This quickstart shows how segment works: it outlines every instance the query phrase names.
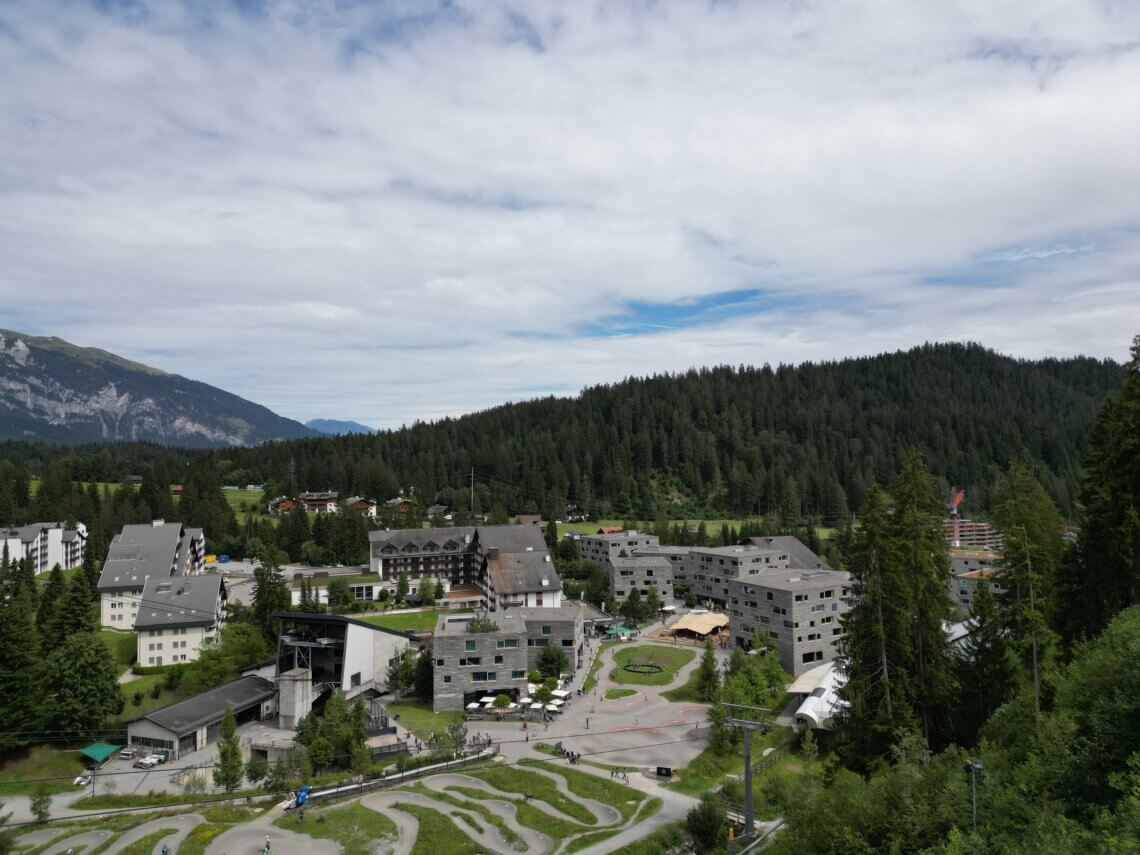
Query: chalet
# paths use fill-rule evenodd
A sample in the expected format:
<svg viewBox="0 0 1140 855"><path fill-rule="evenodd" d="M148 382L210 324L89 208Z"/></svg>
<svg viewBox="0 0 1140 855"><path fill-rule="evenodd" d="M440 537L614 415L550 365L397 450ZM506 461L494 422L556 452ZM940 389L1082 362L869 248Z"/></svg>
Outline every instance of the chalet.
<svg viewBox="0 0 1140 855"><path fill-rule="evenodd" d="M385 502L385 508L389 511L393 511L404 514L412 512L414 506L412 500L404 497L396 497Z"/></svg>
<svg viewBox="0 0 1140 855"><path fill-rule="evenodd" d="M355 510L367 517L371 518L375 518L377 513L377 502L363 497L354 496L346 499L346 506Z"/></svg>
<svg viewBox="0 0 1140 855"><path fill-rule="evenodd" d="M542 525L542 518L540 514L521 514L516 517L517 524L522 525Z"/></svg>
<svg viewBox="0 0 1140 855"><path fill-rule="evenodd" d="M296 505L296 501L292 498L285 496L280 496L268 502L268 513L275 515L282 515L291 512Z"/></svg>
<svg viewBox="0 0 1140 855"><path fill-rule="evenodd" d="M446 505L438 504L430 505L426 510L426 516L430 518L439 518L450 522L454 517L454 513L453 509Z"/></svg>
<svg viewBox="0 0 1140 855"><path fill-rule="evenodd" d="M338 493L334 491L317 491L313 492L301 492L297 499L303 504L307 513L335 513L338 506Z"/></svg>

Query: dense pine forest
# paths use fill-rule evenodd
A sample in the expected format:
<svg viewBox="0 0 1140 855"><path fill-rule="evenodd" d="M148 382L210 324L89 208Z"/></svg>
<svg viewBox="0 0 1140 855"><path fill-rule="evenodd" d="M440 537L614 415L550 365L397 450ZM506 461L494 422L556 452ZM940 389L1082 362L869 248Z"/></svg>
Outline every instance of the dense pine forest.
<svg viewBox="0 0 1140 855"><path fill-rule="evenodd" d="M1097 407L1125 376L1119 364L1086 358L1017 361L977 345L937 344L879 356L795 367L720 367L626 381L587 389L575 398L550 398L500 406L477 414L375 434L289 441L208 453L216 471L227 484L267 483L266 493L292 493L298 489L332 489L384 499L409 490L426 505L437 499L468 509L471 472L476 484L476 510L551 513L573 502L598 517L639 519L766 515L836 524L861 507L870 484L890 481L911 448L923 453L940 488L965 487L965 513L988 515L997 478L1013 461L1025 461L1067 518L1072 518L1089 431ZM19 462L35 475L52 459L67 458L76 481L114 481L148 463L161 462L175 482L197 454L143 445L59 447L7 443L0 447L0 458Z"/></svg>

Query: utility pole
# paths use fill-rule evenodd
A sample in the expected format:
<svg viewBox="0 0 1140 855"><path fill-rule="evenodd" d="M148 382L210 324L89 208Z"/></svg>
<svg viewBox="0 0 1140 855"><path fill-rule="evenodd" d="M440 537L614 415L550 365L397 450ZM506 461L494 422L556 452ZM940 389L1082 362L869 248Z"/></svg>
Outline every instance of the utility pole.
<svg viewBox="0 0 1140 855"><path fill-rule="evenodd" d="M972 801L972 824L975 834L977 830L977 810L976 787L978 777L982 775L984 767L982 761L975 759L971 759L964 765L964 769L971 779Z"/></svg>
<svg viewBox="0 0 1140 855"><path fill-rule="evenodd" d="M729 713L724 725L732 727L739 727L743 732L744 756L744 799L745 831L738 841L746 841L755 835L755 825L752 780L751 745L751 735L752 731L767 732L771 727L766 721L738 717L738 710L741 714L756 713L771 715L771 709L735 704L722 704Z"/></svg>
<svg viewBox="0 0 1140 855"><path fill-rule="evenodd" d="M470 473L470 512L473 518L474 514L474 479L475 475L473 467Z"/></svg>

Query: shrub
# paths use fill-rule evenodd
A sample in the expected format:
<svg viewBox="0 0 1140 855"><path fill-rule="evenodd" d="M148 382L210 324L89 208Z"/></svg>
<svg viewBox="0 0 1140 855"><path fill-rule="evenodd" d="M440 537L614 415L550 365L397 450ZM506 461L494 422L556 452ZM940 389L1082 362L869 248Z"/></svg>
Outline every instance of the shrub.
<svg viewBox="0 0 1140 855"><path fill-rule="evenodd" d="M698 804L690 810L686 817L686 827L693 840L697 852L711 852L721 847L724 843L726 819L723 801L717 794L705 792Z"/></svg>
<svg viewBox="0 0 1140 855"><path fill-rule="evenodd" d="M139 706L142 702L144 697L144 693L140 691L135 691L132 696L132 704L135 706Z"/></svg>
<svg viewBox="0 0 1140 855"><path fill-rule="evenodd" d="M150 696L155 699L159 698L162 691L162 684L157 682L150 688Z"/></svg>

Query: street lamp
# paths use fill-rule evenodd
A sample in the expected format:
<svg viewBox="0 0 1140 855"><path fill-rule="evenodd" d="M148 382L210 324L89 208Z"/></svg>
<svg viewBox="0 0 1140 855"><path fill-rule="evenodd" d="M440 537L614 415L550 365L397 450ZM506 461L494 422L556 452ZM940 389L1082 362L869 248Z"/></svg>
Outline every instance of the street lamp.
<svg viewBox="0 0 1140 855"><path fill-rule="evenodd" d="M970 776L972 795L972 819L973 829L976 833L977 827L977 811L976 788L977 781L983 776L984 768L982 761L975 759L970 759L963 767L966 774Z"/></svg>

